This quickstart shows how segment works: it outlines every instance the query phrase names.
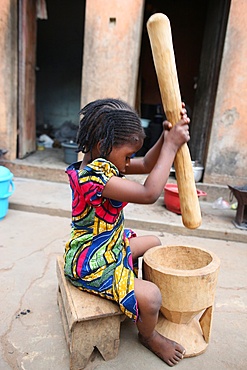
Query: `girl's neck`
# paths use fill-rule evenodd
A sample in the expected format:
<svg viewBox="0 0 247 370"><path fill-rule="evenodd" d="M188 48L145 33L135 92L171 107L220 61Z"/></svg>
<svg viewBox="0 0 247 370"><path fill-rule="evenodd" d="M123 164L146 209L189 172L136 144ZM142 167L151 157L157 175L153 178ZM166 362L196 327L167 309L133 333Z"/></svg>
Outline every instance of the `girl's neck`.
<svg viewBox="0 0 247 370"><path fill-rule="evenodd" d="M80 169L83 169L86 165L87 167L88 162L89 164L91 160L91 156L90 153L85 153L80 166Z"/></svg>
<svg viewBox="0 0 247 370"><path fill-rule="evenodd" d="M90 163L97 158L99 158L99 155L94 155L94 153L92 153L93 155L91 156L91 153L85 153L80 166L80 169L82 169Z"/></svg>

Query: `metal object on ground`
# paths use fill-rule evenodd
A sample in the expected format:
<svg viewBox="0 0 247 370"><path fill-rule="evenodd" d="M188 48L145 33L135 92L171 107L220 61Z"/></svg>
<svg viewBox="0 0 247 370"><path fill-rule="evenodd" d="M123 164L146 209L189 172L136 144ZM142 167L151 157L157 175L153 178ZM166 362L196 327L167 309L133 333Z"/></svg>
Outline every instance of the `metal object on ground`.
<svg viewBox="0 0 247 370"><path fill-rule="evenodd" d="M235 186L235 187L228 185L228 186L232 193L236 198L238 202L237 210L235 219L233 223L236 227L240 229L247 230L247 185L241 187Z"/></svg>

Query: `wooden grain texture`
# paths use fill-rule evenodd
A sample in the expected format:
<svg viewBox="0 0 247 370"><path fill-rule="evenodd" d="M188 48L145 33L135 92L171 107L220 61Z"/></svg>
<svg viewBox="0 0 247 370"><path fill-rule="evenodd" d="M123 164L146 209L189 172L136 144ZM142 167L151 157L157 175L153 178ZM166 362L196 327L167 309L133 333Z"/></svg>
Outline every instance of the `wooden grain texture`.
<svg viewBox="0 0 247 370"><path fill-rule="evenodd" d="M202 329L204 340L205 338L206 343L209 343L211 330L212 324L213 310L213 306L211 306L206 309L200 319L199 322Z"/></svg>
<svg viewBox="0 0 247 370"><path fill-rule="evenodd" d="M143 261L145 279L149 280L158 286L161 292L162 298L161 314L156 329L163 335L182 344L186 349L186 357L195 356L205 351L209 342L212 324L214 301L220 264L220 260L215 254L204 249L191 246L158 246L149 250L144 254Z"/></svg>
<svg viewBox="0 0 247 370"><path fill-rule="evenodd" d="M150 17L147 23L147 27L156 71L163 105L167 119L174 125L180 120L181 102L181 97L177 74L171 31L170 22L166 15L160 13L156 13ZM195 184L194 176L189 149L186 143L178 150L174 163L179 193L181 208L182 219L184 226L190 229L198 228L201 224L201 212Z"/></svg>
<svg viewBox="0 0 247 370"><path fill-rule="evenodd" d="M58 303L60 311L66 339L70 352L70 370L75 370L84 369L89 362L92 355L96 347L106 361L112 359L117 356L120 339L120 325L125 316L119 308L117 304L92 294L81 291L65 279L63 268L64 264L62 255L57 258L58 297Z"/></svg>

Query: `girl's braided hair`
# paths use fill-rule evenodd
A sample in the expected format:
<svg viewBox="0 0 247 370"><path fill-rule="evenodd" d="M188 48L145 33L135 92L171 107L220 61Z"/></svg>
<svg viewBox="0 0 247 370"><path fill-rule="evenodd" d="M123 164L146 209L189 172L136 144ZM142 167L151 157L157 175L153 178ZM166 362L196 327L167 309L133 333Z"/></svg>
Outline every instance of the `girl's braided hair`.
<svg viewBox="0 0 247 370"><path fill-rule="evenodd" d="M125 143L134 143L145 138L145 134L143 128L142 128L140 119L137 114L126 102L116 99L99 99L88 104L79 112L83 116L80 122L76 141L78 145L78 149L77 152L88 153L88 152L92 153L93 148L100 142L100 156L105 159L110 153L113 147L114 146L121 145Z"/></svg>

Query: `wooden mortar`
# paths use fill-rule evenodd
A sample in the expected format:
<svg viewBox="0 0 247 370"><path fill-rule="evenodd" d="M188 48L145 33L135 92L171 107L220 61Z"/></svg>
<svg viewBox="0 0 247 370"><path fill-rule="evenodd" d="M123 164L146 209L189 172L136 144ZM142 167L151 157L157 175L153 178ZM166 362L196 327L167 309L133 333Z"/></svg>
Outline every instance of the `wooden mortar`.
<svg viewBox="0 0 247 370"><path fill-rule="evenodd" d="M212 323L213 306L214 302L220 261L216 255L206 250L190 246L158 246L147 251L143 257L144 263L144 278L156 284L160 289L162 296L162 304L160 317L156 329L163 335L182 344L186 349L186 357L198 355L206 350L209 341Z"/></svg>

